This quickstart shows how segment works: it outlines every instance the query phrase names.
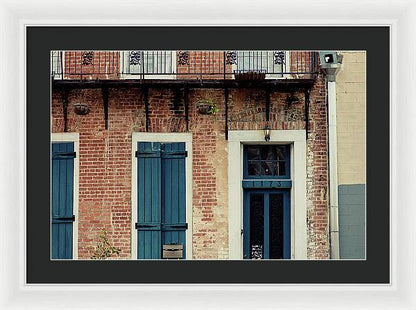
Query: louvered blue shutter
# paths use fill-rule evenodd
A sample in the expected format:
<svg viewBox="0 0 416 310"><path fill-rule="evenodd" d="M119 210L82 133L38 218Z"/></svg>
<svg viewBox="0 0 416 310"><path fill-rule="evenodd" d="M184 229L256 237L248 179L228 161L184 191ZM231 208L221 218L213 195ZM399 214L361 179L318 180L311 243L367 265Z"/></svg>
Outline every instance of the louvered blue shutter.
<svg viewBox="0 0 416 310"><path fill-rule="evenodd" d="M72 251L73 247L73 223L75 219L73 212L73 194L74 172L74 160L75 156L74 149L74 143L53 143L52 146L52 259L72 259L73 255Z"/></svg>
<svg viewBox="0 0 416 310"><path fill-rule="evenodd" d="M138 159L138 221L136 225L138 236L138 259L161 259L161 154L160 143L139 142L136 156Z"/></svg>
<svg viewBox="0 0 416 310"><path fill-rule="evenodd" d="M185 143L161 143L139 142L136 154L138 162L138 219L136 226L138 237L138 259L160 259L162 255L162 244L182 244L184 251L183 257L185 258L185 233L187 228L186 217L186 205L185 160L186 154L185 147Z"/></svg>
<svg viewBox="0 0 416 310"><path fill-rule="evenodd" d="M187 227L186 218L186 189L185 166L186 151L185 150L185 143L167 143L163 145L162 160L162 244L183 244L183 258L185 258L186 240L185 236Z"/></svg>

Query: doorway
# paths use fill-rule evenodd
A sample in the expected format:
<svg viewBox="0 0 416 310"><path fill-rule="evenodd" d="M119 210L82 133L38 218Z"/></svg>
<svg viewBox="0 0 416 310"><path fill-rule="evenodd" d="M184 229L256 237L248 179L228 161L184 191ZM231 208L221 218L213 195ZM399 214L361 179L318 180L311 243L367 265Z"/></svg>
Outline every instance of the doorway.
<svg viewBox="0 0 416 310"><path fill-rule="evenodd" d="M250 189L244 191L244 229L243 233L244 237L244 259L290 259L291 238L290 223L291 216L290 213L290 205L289 190L273 190L269 189L265 190Z"/></svg>
<svg viewBox="0 0 416 310"><path fill-rule="evenodd" d="M290 192L292 183L290 177L290 145L268 144L262 144L260 145L245 145L244 148L243 180L242 184L244 193L243 210L243 259L291 259L291 223Z"/></svg>

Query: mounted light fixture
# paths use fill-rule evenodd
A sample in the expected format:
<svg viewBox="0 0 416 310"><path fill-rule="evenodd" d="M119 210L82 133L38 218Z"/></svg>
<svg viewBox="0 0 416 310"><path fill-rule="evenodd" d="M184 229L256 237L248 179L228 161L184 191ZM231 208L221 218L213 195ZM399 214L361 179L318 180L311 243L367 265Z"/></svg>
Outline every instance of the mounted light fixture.
<svg viewBox="0 0 416 310"><path fill-rule="evenodd" d="M270 129L268 124L266 124L266 126L264 130L265 136L265 141L268 142L270 141Z"/></svg>

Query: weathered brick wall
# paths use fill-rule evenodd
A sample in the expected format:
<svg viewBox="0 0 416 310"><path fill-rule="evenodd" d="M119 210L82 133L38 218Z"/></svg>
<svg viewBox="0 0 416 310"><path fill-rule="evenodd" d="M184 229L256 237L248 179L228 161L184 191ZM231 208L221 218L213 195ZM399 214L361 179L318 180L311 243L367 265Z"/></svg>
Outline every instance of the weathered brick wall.
<svg viewBox="0 0 416 310"><path fill-rule="evenodd" d="M328 194L328 173L327 132L327 113L325 93L325 80L320 77L316 82L310 94L310 108L309 112L311 129L307 145L307 216L308 238L308 258L313 259L330 259L329 223Z"/></svg>
<svg viewBox="0 0 416 310"><path fill-rule="evenodd" d="M145 110L142 90L130 88L109 88L109 130L104 130L104 114L101 93L99 89L79 90L71 90L69 97L68 120L68 132L80 132L79 237L79 258L90 258L90 247L95 245L101 228L108 230L110 242L122 249L122 257L130 257L131 219L131 135L133 131L145 131ZM189 130L193 135L193 242L194 259L228 259L228 185L227 143L225 136L224 90L220 89L189 89ZM320 76L310 95L310 137L307 144L307 174L308 258L329 258L327 187L326 120L325 88ZM186 128L184 103L182 91L179 100L175 91L170 89L155 89L149 88L149 132L184 132ZM263 129L265 125L265 91L257 89L229 89L229 129L234 130L248 130ZM271 129L305 129L304 90L294 93L299 101L289 104L285 101L288 93L275 91L271 93L270 124ZM60 92L56 90L53 94L52 116L53 132L63 132L62 100ZM195 107L199 99L210 99L218 104L219 110L215 119L210 115L201 115ZM74 115L72 104L78 101L88 102L92 111L86 116Z"/></svg>
<svg viewBox="0 0 416 310"><path fill-rule="evenodd" d="M289 51L289 66L286 66L287 70L290 70L292 78L314 78L309 72L317 72L318 55L310 52L311 51Z"/></svg>
<svg viewBox="0 0 416 310"><path fill-rule="evenodd" d="M63 65L64 75L64 79L86 79L90 80L99 79L116 79L119 77L120 65L120 53L116 51L99 52L97 51L66 51L64 54L64 61ZM89 57L82 56L87 52Z"/></svg>
<svg viewBox="0 0 416 310"><path fill-rule="evenodd" d="M224 68L225 66L226 79L232 78L232 65L226 64L224 62L225 58L226 59L224 51L188 51L189 58L188 59L188 63L184 65L178 64L177 67L177 73L179 78L184 79L224 79ZM179 53L177 53L177 59L179 59Z"/></svg>

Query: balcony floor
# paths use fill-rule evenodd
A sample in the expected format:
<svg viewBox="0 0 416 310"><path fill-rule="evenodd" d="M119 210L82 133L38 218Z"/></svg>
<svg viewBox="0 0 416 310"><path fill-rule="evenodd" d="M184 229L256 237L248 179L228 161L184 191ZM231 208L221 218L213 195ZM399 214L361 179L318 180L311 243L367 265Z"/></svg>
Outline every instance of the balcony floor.
<svg viewBox="0 0 416 310"><path fill-rule="evenodd" d="M106 80L101 79L97 80L83 80L75 79L53 80L53 88L100 88L104 86L111 88L133 88L137 87L138 88L146 86L150 88L173 88L177 87L200 88L268 88L280 90L306 88L311 88L316 79L310 79L302 78L300 79L270 79L251 81L238 81L231 79L195 80L185 79L179 79L175 80L171 79L128 79Z"/></svg>

